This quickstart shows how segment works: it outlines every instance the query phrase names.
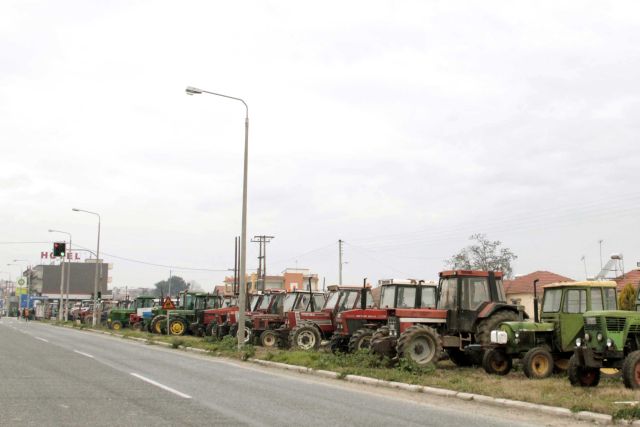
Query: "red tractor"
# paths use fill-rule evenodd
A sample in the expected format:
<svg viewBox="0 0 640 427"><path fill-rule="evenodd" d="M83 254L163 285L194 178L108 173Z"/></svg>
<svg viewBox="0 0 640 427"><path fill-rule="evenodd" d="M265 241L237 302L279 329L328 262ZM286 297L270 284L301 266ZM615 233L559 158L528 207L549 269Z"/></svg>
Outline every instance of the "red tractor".
<svg viewBox="0 0 640 427"><path fill-rule="evenodd" d="M205 328L205 335L222 338L230 333L233 326L237 324L238 308L237 304L233 305L230 304L224 307L215 309L205 310L200 321L201 325ZM255 313L277 313L286 293L282 290L268 290L263 294L256 294L251 296L249 300L248 312L246 314L249 318Z"/></svg>
<svg viewBox="0 0 640 427"><path fill-rule="evenodd" d="M437 308L408 308L400 307L390 310L387 325L379 329L371 340L371 349L375 353L392 358L405 357L421 365L438 362L444 349L455 364L462 366L482 363L482 346L490 345L490 334L501 322L521 320L526 317L522 306L507 304L503 288L501 272L465 270L441 271L438 287Z"/></svg>
<svg viewBox="0 0 640 427"><path fill-rule="evenodd" d="M246 322L245 333L245 343L256 342L262 344L262 335L267 331L271 331L281 328L285 323L288 313L294 311L308 311L311 306L318 312L324 306L325 300L325 295L321 292L313 292L307 291L296 290L286 293L277 311L272 310L268 313L256 313L249 317ZM237 324L231 330L232 337L236 335L237 329ZM266 339L267 346L274 346L275 344Z"/></svg>
<svg viewBox="0 0 640 427"><path fill-rule="evenodd" d="M353 352L363 349L369 348L372 337L378 328L387 325L389 317L394 315L396 308L417 308L436 307L436 284L432 282L419 281L412 279L404 280L390 279L379 281L381 289L380 308L370 308L364 307L339 313L336 317L336 329L331 339L330 347L333 352Z"/></svg>
<svg viewBox="0 0 640 427"><path fill-rule="evenodd" d="M277 329L266 329L260 336L260 341L263 346L267 347L284 346L288 344L291 348L307 350L319 348L322 339L328 339L333 335L336 326L335 319L338 313L360 307L365 308L373 307L373 298L370 287L339 286L335 285L327 287L329 292L326 301L319 311L313 300L308 311L288 311L284 325Z"/></svg>

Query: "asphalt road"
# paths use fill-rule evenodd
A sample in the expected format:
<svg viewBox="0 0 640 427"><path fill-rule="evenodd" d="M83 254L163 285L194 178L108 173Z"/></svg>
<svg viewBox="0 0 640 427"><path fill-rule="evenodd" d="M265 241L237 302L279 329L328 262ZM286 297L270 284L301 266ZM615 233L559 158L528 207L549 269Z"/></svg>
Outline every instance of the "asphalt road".
<svg viewBox="0 0 640 427"><path fill-rule="evenodd" d="M559 420L535 414L527 414L479 405L475 403L353 384L254 366L250 364L188 353L92 333L3 317L0 322L0 425L77 426L174 426L178 425L323 426L478 426L577 425L575 420Z"/></svg>

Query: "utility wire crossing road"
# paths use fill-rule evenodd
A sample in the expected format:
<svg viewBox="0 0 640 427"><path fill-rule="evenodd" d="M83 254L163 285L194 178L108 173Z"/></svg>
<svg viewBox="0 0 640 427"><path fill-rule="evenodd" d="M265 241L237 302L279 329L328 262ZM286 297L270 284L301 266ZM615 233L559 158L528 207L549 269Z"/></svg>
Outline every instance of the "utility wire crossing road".
<svg viewBox="0 0 640 427"><path fill-rule="evenodd" d="M87 332L32 322L3 318L0 322L0 369L0 425L101 426L247 425L252 426L416 426L478 426L576 425L576 420L557 420L537 414L524 414L452 399L381 389L257 367L250 364L182 352Z"/></svg>

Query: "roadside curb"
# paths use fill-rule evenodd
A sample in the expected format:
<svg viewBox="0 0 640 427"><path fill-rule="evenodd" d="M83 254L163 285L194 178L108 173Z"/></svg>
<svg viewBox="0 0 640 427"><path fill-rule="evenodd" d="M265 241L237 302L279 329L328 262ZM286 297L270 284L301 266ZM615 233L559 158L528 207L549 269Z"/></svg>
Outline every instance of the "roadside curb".
<svg viewBox="0 0 640 427"><path fill-rule="evenodd" d="M268 367L280 369L332 379L341 379L352 383L397 389L411 392L458 399L468 401L474 401L482 404L513 409L536 411L550 415L576 419L583 421L589 421L599 424L614 424L613 417L609 415L587 411L573 412L567 408L557 407L483 395L456 391L447 389L382 380L358 375L344 375L334 371L318 370L302 366L288 364L253 358L249 358L245 361ZM132 340L147 344L158 345L171 348L173 344L159 341L151 341L145 338L129 337L112 332L89 329L81 329L65 325L54 325L76 330L118 337L125 340ZM210 353L206 350L192 347L187 347L180 345L176 349L197 353ZM623 420L617 420L615 424L640 426L640 420L631 421Z"/></svg>
<svg viewBox="0 0 640 427"><path fill-rule="evenodd" d="M327 378L342 379L348 382L373 386L397 389L443 397L456 398L467 401L472 401L489 405L514 409L537 411L550 415L577 419L584 421L590 421L600 424L613 424L613 417L609 415L585 411L575 413L566 408L557 407L494 397L427 386L423 386L384 380L355 375L342 375L336 372L323 370L315 370L311 368L257 359L249 358L248 361L264 366L298 372ZM621 424L630 424L625 421ZM632 425L636 425L635 421Z"/></svg>

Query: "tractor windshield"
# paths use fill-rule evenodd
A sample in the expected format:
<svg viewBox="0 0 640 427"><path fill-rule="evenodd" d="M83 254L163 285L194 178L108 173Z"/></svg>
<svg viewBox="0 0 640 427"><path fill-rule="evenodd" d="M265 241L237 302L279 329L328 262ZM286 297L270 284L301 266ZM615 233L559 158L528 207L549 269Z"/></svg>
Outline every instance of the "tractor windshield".
<svg viewBox="0 0 640 427"><path fill-rule="evenodd" d="M383 286L381 291L381 295L380 308L395 308L395 302L396 286Z"/></svg>
<svg viewBox="0 0 640 427"><path fill-rule="evenodd" d="M206 308L209 309L219 308L220 306L220 297L218 296L212 296L208 298L206 298Z"/></svg>
<svg viewBox="0 0 640 427"><path fill-rule="evenodd" d="M442 278L440 281L440 297L438 305L440 309L456 309L457 295L457 281L458 281L456 277L452 277L450 278Z"/></svg>
<svg viewBox="0 0 640 427"><path fill-rule="evenodd" d="M281 293L277 294L273 294L270 296L271 302L269 306L269 313L273 314L278 313L280 312L280 308L283 303L284 297L285 299L285 294Z"/></svg>
<svg viewBox="0 0 640 427"><path fill-rule="evenodd" d="M560 309L562 294L562 289L545 289L544 296L543 307L542 311L547 313L554 312L558 312Z"/></svg>
<svg viewBox="0 0 640 427"><path fill-rule="evenodd" d="M258 307L258 309L265 310L267 310L268 309L273 295L263 295L260 300Z"/></svg>
<svg viewBox="0 0 640 427"><path fill-rule="evenodd" d="M296 301L296 299L298 294L294 293L288 293L284 299L282 306L283 307L282 312L285 313L291 311Z"/></svg>
<svg viewBox="0 0 640 427"><path fill-rule="evenodd" d="M416 296L416 286L401 286L397 288L398 297L397 300L397 308L414 308L415 304Z"/></svg>
<svg viewBox="0 0 640 427"><path fill-rule="evenodd" d="M188 294L183 294L184 296L184 300L183 309L188 310L193 310L194 308L195 300L194 295Z"/></svg>
<svg viewBox="0 0 640 427"><path fill-rule="evenodd" d="M429 286L427 287L422 287L421 302L421 308L436 308L436 290L435 286Z"/></svg>
<svg viewBox="0 0 640 427"><path fill-rule="evenodd" d="M607 288L603 289L605 297L605 310L617 310L617 303L616 292L615 288Z"/></svg>
<svg viewBox="0 0 640 427"><path fill-rule="evenodd" d="M340 292L336 291L332 292L331 292L325 303L324 308L327 308L332 309L336 307L338 303L340 296Z"/></svg>
<svg viewBox="0 0 640 427"><path fill-rule="evenodd" d="M325 296L322 294L314 294L313 298L314 300L314 307L313 307L315 311L320 311L322 308L324 304L325 300Z"/></svg>

